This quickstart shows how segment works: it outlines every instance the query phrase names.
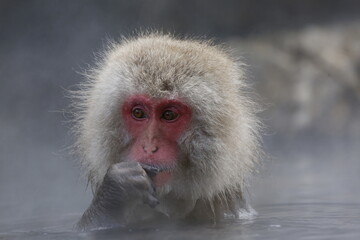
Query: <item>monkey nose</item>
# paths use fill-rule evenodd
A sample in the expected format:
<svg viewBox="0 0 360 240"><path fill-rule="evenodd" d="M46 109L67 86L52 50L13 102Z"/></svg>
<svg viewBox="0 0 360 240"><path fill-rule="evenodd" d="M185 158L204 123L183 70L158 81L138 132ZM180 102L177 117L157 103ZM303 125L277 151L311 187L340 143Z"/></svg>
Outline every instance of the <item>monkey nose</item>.
<svg viewBox="0 0 360 240"><path fill-rule="evenodd" d="M143 146L143 149L145 153L154 153L158 151L158 147L156 146Z"/></svg>

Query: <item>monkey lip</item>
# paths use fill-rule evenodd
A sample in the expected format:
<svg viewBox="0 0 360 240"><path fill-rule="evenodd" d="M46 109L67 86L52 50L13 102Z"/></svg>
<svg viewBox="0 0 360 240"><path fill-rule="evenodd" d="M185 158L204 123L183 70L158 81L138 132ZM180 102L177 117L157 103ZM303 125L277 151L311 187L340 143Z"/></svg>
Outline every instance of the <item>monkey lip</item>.
<svg viewBox="0 0 360 240"><path fill-rule="evenodd" d="M158 165L146 163L140 163L140 164L145 171L150 177L154 177L155 176L159 173L164 172L172 172L174 170L174 166L170 166Z"/></svg>
<svg viewBox="0 0 360 240"><path fill-rule="evenodd" d="M153 182L156 187L160 187L166 183L171 179L172 175L172 171L174 170L175 166L157 165L146 163L140 163L140 164L145 171L147 175L151 178Z"/></svg>

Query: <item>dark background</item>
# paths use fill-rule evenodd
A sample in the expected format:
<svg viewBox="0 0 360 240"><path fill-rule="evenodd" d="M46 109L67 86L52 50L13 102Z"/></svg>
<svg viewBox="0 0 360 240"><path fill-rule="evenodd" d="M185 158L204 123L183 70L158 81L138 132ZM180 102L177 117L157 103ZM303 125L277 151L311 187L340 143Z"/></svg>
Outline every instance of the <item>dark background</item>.
<svg viewBox="0 0 360 240"><path fill-rule="evenodd" d="M94 53L101 51L106 43L106 39L132 35L137 31L150 29L168 31L180 36L192 36L209 38L234 48L235 53L243 56L250 65L249 78L266 109L261 116L267 127L264 145L273 162L281 165L280 157L291 161L293 149L308 152L309 158L305 163L317 161L316 153L328 153L330 148L337 153L332 166L351 178L338 182L343 193L354 192L355 187L347 182L359 181L360 166L347 158L356 159L359 155L360 132L359 128L360 70L359 35L360 1L352 0L333 1L310 0L297 1L279 0L260 1L242 0L214 1L166 0L100 1L28 1L0 0L0 223L15 219L83 212L92 197L74 158L68 154L68 148L74 140L68 133L70 125L67 110L70 100L65 97L66 91L83 80L79 73L94 63ZM344 58L338 70L332 66L334 58L328 52ZM280 187L270 181L267 192L281 192ZM305 166L295 164L290 173L307 171ZM263 191L259 190L256 202L266 202ZM308 48L308 36L315 41ZM327 45L327 41L336 41L333 45ZM344 53L343 46L351 48ZM323 50L320 46L330 46ZM325 56L319 60L316 56Z"/></svg>

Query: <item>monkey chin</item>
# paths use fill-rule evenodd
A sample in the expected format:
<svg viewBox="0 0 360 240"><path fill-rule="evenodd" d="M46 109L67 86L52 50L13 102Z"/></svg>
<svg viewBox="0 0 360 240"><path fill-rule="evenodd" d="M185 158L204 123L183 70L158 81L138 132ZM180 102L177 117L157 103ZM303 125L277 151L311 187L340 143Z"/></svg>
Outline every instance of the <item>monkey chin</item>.
<svg viewBox="0 0 360 240"><path fill-rule="evenodd" d="M158 173L156 176L155 176L151 178L153 181L156 187L161 187L165 185L166 183L170 182L170 181L172 177L172 172L166 171Z"/></svg>

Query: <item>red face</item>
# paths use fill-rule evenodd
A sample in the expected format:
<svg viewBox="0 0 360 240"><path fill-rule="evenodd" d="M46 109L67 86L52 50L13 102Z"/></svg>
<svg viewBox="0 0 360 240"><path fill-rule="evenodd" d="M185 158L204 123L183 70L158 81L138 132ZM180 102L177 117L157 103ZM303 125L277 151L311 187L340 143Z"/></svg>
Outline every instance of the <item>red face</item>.
<svg viewBox="0 0 360 240"><path fill-rule="evenodd" d="M154 167L160 171L153 179L155 184L159 186L167 182L171 177L171 173L177 163L178 155L178 147L177 140L185 131L189 125L191 120L191 109L183 102L179 100L169 99L153 99L143 95L133 95L128 98L123 105L122 112L125 124L128 131L135 140L130 148L129 157L130 160Z"/></svg>

